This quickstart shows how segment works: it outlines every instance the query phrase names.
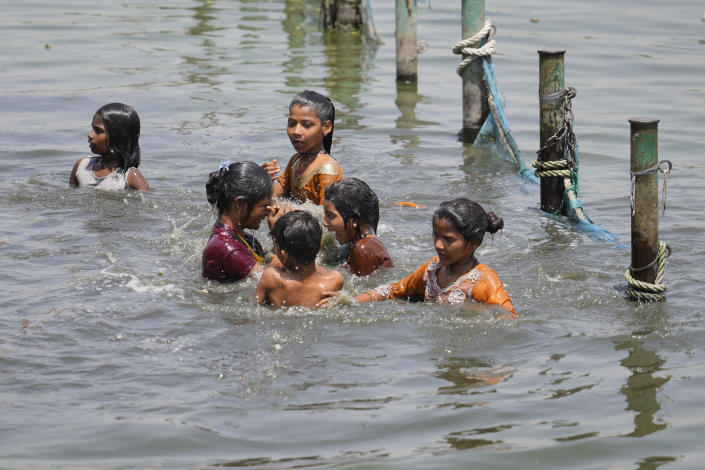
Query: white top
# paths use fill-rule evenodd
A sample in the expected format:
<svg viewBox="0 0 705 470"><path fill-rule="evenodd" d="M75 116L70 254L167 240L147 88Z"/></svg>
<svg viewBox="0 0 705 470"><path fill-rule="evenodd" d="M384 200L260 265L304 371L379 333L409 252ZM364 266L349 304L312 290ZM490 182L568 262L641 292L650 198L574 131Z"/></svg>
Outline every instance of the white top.
<svg viewBox="0 0 705 470"><path fill-rule="evenodd" d="M81 160L76 172L76 180L79 186L88 186L103 190L121 190L125 189L128 172L133 168L124 171L117 169L110 174L103 177L96 177L93 171L94 165L100 161L100 157L96 156L95 157L85 158Z"/></svg>

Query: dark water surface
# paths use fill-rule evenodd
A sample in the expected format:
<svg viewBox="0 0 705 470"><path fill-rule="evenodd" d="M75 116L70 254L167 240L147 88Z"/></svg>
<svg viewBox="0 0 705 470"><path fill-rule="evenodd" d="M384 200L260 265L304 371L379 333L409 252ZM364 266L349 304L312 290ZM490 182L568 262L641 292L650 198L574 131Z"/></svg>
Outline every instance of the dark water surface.
<svg viewBox="0 0 705 470"><path fill-rule="evenodd" d="M538 49L566 49L566 83L579 91L573 103L582 160L580 171L583 204L595 222L621 238L615 243L597 240L538 210L538 187L520 180L510 164L471 149L456 138L461 125L460 82L451 48L460 37L460 1L435 0L419 4L419 37L430 47L420 58L418 91L395 85L393 2L372 1L376 24L384 43L372 50L355 33L323 34L316 27L318 1L106 1L0 1L0 289L0 468L110 469L251 467L256 468L549 468L610 469L701 468L705 378L703 340L703 145L705 141L705 4L694 0L629 2L487 1L487 15L498 26L495 63L510 125L528 163L538 147ZM255 306L253 281L223 287L200 278L200 256L215 216L205 199L204 180L222 159L286 160L293 152L284 132L287 106L294 94L308 87L329 94L338 107L333 152L347 176L363 178L378 192L381 206L380 233L397 267L363 280L345 277L349 295L405 275L432 255L430 216L441 201L464 194L505 218L504 232L485 239L478 257L499 272L522 318L513 322L497 319L495 309L479 305L445 306L393 302L356 306L340 305L324 311L276 310ZM659 118L659 156L674 163L659 235L674 249L666 269L667 302L646 305L625 301L623 273L629 265L629 117ZM153 189L144 195L68 189L68 175L75 160L89 153L86 138L94 111L111 100L133 104L142 118L143 173ZM421 209L398 207L400 199L423 204ZM269 245L264 229L257 235Z"/></svg>

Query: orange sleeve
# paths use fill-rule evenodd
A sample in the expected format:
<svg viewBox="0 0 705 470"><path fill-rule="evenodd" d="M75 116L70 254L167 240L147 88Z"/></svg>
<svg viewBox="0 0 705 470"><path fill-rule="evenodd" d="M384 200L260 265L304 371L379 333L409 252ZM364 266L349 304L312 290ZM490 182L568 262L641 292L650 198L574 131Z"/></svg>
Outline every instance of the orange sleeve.
<svg viewBox="0 0 705 470"><path fill-rule="evenodd" d="M380 286L367 292L371 299L377 301L382 300L402 298L406 299L413 298L423 297L425 290L424 276L429 263L436 258L431 258L405 278L397 282Z"/></svg>
<svg viewBox="0 0 705 470"><path fill-rule="evenodd" d="M296 154L290 160L284 170L280 175L275 178L275 181L279 182L284 190L284 197L289 196L291 192L291 176L293 163L295 160Z"/></svg>
<svg viewBox="0 0 705 470"><path fill-rule="evenodd" d="M513 307L511 299L505 289L503 284L494 270L485 265L479 265L475 267L482 272L482 276L475 284L472 290L472 297L477 301L482 303L498 305L511 313L515 319L519 316Z"/></svg>
<svg viewBox="0 0 705 470"><path fill-rule="evenodd" d="M338 171L336 175L324 174L316 174L313 179L313 184L311 189L314 197L313 202L318 205L321 205L323 203L325 192L325 188L331 184L337 181L342 179L342 170L338 166Z"/></svg>

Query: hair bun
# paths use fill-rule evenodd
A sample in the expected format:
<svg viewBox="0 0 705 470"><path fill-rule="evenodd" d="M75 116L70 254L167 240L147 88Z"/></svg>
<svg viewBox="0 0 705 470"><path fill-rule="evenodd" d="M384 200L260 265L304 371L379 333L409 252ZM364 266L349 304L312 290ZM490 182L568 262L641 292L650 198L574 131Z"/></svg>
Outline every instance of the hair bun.
<svg viewBox="0 0 705 470"><path fill-rule="evenodd" d="M504 227L504 222L501 217L497 216L495 212L490 211L486 213L487 215L488 223L487 228L487 232L493 234L500 230Z"/></svg>
<svg viewBox="0 0 705 470"><path fill-rule="evenodd" d="M215 204L219 199L222 192L223 186L223 172L219 170L218 171L212 172L209 175L208 181L206 183L206 189L207 199L210 204Z"/></svg>

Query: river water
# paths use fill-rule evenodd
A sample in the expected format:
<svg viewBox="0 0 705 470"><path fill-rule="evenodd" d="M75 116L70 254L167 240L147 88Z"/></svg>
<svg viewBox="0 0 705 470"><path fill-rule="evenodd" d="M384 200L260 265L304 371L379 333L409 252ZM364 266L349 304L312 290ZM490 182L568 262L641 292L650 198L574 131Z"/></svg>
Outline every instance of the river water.
<svg viewBox="0 0 705 470"><path fill-rule="evenodd" d="M566 49L566 84L578 88L573 104L581 155L580 180L585 209L596 223L619 237L615 243L596 239L538 210L539 188L519 178L510 164L461 143L461 86L450 49L460 37L460 1L432 0L419 4L419 36L429 47L420 57L418 91L395 84L394 2L371 2L382 43L376 50L354 33L322 34L317 28L317 0L29 1L0 1L0 290L0 467L4 469L289 468L471 468L640 469L702 467L705 400L703 249L705 82L705 7L701 1L487 1L487 15L497 26L496 73L506 100L507 119L528 163L538 147L538 49ZM222 286L200 278L200 257L215 217L205 198L205 178L223 159L286 160L293 152L284 131L288 102L303 88L327 93L338 107L333 150L346 175L365 179L381 198L380 234L397 266L362 280L345 277L349 295L405 275L433 254L430 219L439 202L464 194L505 218L505 230L485 240L477 257L498 271L522 317L513 321L498 319L496 310L478 305L446 306L389 302L356 306L340 305L321 311L268 309L254 304L254 281ZM666 268L667 302L642 304L625 300L623 274L630 262L629 117L659 118L659 157L674 162L659 236L674 249ZM69 172L76 159L89 154L86 138L94 111L111 100L132 104L142 117L142 171L153 190L143 194L68 189ZM414 201L425 208L398 207L394 201ZM272 246L263 228L257 237Z"/></svg>

